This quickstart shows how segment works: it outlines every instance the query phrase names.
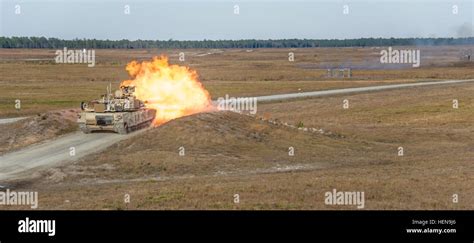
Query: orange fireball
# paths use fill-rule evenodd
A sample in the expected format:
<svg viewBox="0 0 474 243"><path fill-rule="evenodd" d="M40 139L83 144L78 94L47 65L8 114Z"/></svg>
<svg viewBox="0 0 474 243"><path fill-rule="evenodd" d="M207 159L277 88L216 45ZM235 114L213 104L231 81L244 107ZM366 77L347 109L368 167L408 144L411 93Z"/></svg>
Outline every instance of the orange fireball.
<svg viewBox="0 0 474 243"><path fill-rule="evenodd" d="M196 71L184 66L174 65L169 65L167 56L155 57L150 61L139 62L135 61L128 63L126 69L132 79L123 81L121 85L131 85L135 86L135 96L139 99L145 102L147 107L157 110L157 112L154 124L158 125L173 119L184 116L204 111L210 108L211 102L210 96L208 92L199 81Z"/></svg>

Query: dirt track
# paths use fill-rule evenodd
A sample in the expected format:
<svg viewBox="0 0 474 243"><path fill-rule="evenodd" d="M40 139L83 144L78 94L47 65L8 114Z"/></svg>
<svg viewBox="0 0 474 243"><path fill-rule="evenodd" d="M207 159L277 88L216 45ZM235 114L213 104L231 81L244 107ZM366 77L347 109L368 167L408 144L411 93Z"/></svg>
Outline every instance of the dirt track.
<svg viewBox="0 0 474 243"><path fill-rule="evenodd" d="M30 174L31 169L39 169L45 167L49 167L57 165L65 161L73 161L84 156L101 150L117 142L135 135L140 134L143 130L125 136L111 133L102 133L84 134L81 132L77 132L62 136L57 139L46 141L42 143L31 146L16 152L6 154L0 157L0 180L4 180L26 176ZM71 148L75 148L75 155L71 156Z"/></svg>
<svg viewBox="0 0 474 243"><path fill-rule="evenodd" d="M19 121L28 117L18 117L16 118L10 118L0 119L0 124L7 124Z"/></svg>

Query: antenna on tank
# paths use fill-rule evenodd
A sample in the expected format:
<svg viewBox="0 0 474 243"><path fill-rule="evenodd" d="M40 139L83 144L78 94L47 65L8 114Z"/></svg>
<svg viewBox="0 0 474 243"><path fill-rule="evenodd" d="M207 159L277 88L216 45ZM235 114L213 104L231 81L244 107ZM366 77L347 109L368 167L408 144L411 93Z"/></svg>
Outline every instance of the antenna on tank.
<svg viewBox="0 0 474 243"><path fill-rule="evenodd" d="M110 102L111 90L111 83L110 81L109 86L107 86L107 102L109 103Z"/></svg>

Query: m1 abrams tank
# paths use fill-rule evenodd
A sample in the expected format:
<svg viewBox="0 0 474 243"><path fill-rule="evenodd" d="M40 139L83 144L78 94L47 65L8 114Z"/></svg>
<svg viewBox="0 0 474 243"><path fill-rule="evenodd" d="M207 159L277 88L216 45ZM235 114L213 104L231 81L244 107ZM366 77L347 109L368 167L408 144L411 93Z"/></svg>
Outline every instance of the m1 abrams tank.
<svg viewBox="0 0 474 243"><path fill-rule="evenodd" d="M87 133L94 131L113 131L120 134L126 134L131 131L141 129L150 126L154 119L156 114L156 110L145 108L144 103L136 98L134 94L136 88L132 86L121 86L112 96L110 85L107 89L107 94L103 96L101 100L95 100L88 102L81 102L81 108L82 112L80 113L77 121L82 132Z"/></svg>

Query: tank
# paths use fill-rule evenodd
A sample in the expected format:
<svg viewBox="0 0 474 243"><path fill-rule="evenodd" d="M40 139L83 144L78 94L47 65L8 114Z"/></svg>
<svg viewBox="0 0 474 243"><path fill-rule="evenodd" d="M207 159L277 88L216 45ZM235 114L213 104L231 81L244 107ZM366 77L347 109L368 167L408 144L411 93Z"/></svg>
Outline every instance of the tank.
<svg viewBox="0 0 474 243"><path fill-rule="evenodd" d="M154 119L157 111L153 109L146 108L144 102L136 98L134 94L135 90L135 86L120 86L120 89L111 94L111 85L107 89L107 94L103 95L101 99L88 102L81 102L81 112L79 113L77 121L82 132L87 133L94 131L112 131L121 134L126 134L132 131L148 127L150 126Z"/></svg>

